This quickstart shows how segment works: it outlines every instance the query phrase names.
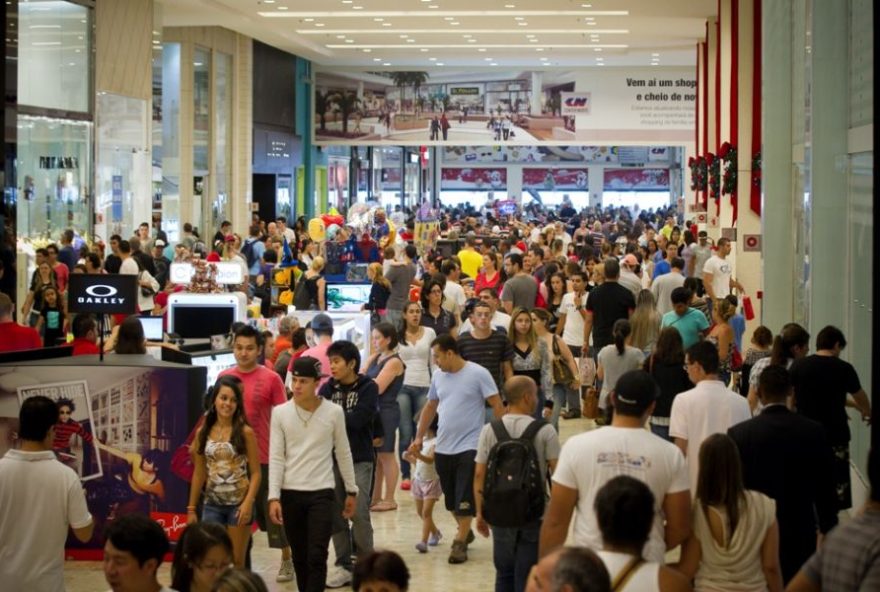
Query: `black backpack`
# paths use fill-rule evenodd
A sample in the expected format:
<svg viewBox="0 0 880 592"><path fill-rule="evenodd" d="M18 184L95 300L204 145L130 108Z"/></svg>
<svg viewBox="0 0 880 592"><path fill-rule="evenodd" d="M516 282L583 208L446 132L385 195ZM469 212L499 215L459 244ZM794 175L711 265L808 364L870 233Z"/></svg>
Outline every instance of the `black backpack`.
<svg viewBox="0 0 880 592"><path fill-rule="evenodd" d="M240 252L242 256L246 259L248 270L250 270L256 262L257 262L258 258L255 252L254 245L257 239L252 240L246 240L242 247Z"/></svg>
<svg viewBox="0 0 880 592"><path fill-rule="evenodd" d="M541 471L534 440L537 434L548 423L543 420L533 420L519 438L511 438L501 419L495 419L490 424L498 441L489 452L483 492L483 516L487 523L495 527L518 528L537 523L542 519L545 506L545 478Z"/></svg>

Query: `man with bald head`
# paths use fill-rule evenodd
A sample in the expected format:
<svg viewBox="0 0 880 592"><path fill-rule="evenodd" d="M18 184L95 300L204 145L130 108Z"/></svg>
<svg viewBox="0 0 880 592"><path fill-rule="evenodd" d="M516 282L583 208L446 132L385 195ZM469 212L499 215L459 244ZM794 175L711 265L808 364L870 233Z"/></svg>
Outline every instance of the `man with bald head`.
<svg viewBox="0 0 880 592"><path fill-rule="evenodd" d="M604 564L595 552L585 547L560 547L544 557L532 568L524 592L611 592L610 576Z"/></svg>
<svg viewBox="0 0 880 592"><path fill-rule="evenodd" d="M543 426L538 428L531 440L536 452L541 475L545 476L555 469L560 450L558 434L551 424L533 418L538 401L537 386L531 378L526 376L513 376L504 383L504 390L508 406L504 416L484 426L481 432L475 461L474 492L477 531L485 537L489 536L490 526L493 540L493 558L496 571L495 591L523 592L529 572L538 560L538 542L542 517L536 516L534 521L517 528L488 525L483 515L483 492L490 452L499 440L498 432L512 439L521 438L533 422L540 421Z"/></svg>

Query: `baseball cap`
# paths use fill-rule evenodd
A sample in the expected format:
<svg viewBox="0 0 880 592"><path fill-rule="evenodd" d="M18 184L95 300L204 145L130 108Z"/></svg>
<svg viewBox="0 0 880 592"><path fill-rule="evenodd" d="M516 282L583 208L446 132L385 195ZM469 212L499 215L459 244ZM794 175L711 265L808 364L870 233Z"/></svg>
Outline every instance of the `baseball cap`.
<svg viewBox="0 0 880 592"><path fill-rule="evenodd" d="M313 357L308 356L304 357L300 357L293 362L291 372L292 376L297 377L311 378L318 379L323 377L321 370L321 362Z"/></svg>
<svg viewBox="0 0 880 592"><path fill-rule="evenodd" d="M638 265L638 261L636 257L631 252L622 259L621 263L625 265L634 267Z"/></svg>
<svg viewBox="0 0 880 592"><path fill-rule="evenodd" d="M158 239L154 242L154 246L157 247L164 247L167 245L166 244L163 240L159 239Z"/></svg>
<svg viewBox="0 0 880 592"><path fill-rule="evenodd" d="M624 373L618 380L614 389L615 399L615 410L625 414L641 414L654 401L660 396L660 389L651 375L642 370L635 370Z"/></svg>
<svg viewBox="0 0 880 592"><path fill-rule="evenodd" d="M319 313L313 317L310 324L313 331L333 331L333 322L331 317L324 313Z"/></svg>

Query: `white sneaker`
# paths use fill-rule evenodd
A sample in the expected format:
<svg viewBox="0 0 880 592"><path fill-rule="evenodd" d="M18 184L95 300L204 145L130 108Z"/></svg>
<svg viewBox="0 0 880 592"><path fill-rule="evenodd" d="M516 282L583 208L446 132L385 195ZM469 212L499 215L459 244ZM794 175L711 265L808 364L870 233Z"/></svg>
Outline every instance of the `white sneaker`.
<svg viewBox="0 0 880 592"><path fill-rule="evenodd" d="M292 581L294 578L294 571L293 567L292 560L288 559L289 560L283 560L276 578L276 582L283 583Z"/></svg>
<svg viewBox="0 0 880 592"><path fill-rule="evenodd" d="M328 571L326 582L326 588L341 588L350 584L352 579L352 573L342 567L337 566Z"/></svg>

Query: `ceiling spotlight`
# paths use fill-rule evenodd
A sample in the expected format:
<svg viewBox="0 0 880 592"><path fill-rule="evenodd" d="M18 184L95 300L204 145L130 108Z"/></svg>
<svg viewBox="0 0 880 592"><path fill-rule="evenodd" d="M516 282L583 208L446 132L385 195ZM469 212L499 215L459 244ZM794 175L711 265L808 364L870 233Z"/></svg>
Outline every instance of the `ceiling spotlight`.
<svg viewBox="0 0 880 592"><path fill-rule="evenodd" d="M478 48L478 52L485 52L488 50L485 48Z"/></svg>
<svg viewBox="0 0 880 592"><path fill-rule="evenodd" d="M456 21L453 21L449 23L450 25L455 26L460 25L460 22Z"/></svg>
<svg viewBox="0 0 880 592"><path fill-rule="evenodd" d="M392 23L384 22L382 24L383 27L391 27L392 25Z"/></svg>
<svg viewBox="0 0 880 592"><path fill-rule="evenodd" d="M438 66L444 66L444 63L438 62L435 64Z"/></svg>
<svg viewBox="0 0 880 592"><path fill-rule="evenodd" d="M427 52L430 50L427 48L421 48L420 51L423 52Z"/></svg>
<svg viewBox="0 0 880 592"><path fill-rule="evenodd" d="M382 61L381 58L373 58L373 61L376 62L380 62Z"/></svg>
<svg viewBox="0 0 880 592"><path fill-rule="evenodd" d="M536 52L543 52L544 50L544 48L536 48Z"/></svg>
<svg viewBox="0 0 880 592"><path fill-rule="evenodd" d="M476 43L477 41L478 40L472 39L468 39L468 43Z"/></svg>
<svg viewBox="0 0 880 592"><path fill-rule="evenodd" d="M524 17L514 17L514 20L519 21L525 20L524 19Z"/></svg>
<svg viewBox="0 0 880 592"><path fill-rule="evenodd" d="M314 20L314 18L306 18L305 17L304 22L313 22Z"/></svg>
<svg viewBox="0 0 880 592"><path fill-rule="evenodd" d="M493 61L493 58L489 57L483 59L486 61Z"/></svg>
<svg viewBox="0 0 880 592"><path fill-rule="evenodd" d="M363 6L357 5L356 6L352 6L352 9L355 10L362 10L363 8Z"/></svg>
<svg viewBox="0 0 880 592"><path fill-rule="evenodd" d="M391 66L391 63L387 62L385 62L384 61L383 66Z"/></svg>
<svg viewBox="0 0 880 592"><path fill-rule="evenodd" d="M276 8L278 9L277 10L285 11L289 9L288 8L287 6L280 6Z"/></svg>
<svg viewBox="0 0 880 592"><path fill-rule="evenodd" d="M402 39L407 39L408 37L408 35L406 34L402 34L398 36Z"/></svg>
<svg viewBox="0 0 880 592"><path fill-rule="evenodd" d="M315 26L318 27L323 27L326 25L323 23L315 23Z"/></svg>
<svg viewBox="0 0 880 592"><path fill-rule="evenodd" d="M337 35L336 38L339 39L345 39L346 37L346 35Z"/></svg>
<svg viewBox="0 0 880 592"><path fill-rule="evenodd" d="M520 26L528 26L528 23L526 22L518 22L520 23L516 23Z"/></svg>
<svg viewBox="0 0 880 592"><path fill-rule="evenodd" d="M594 52L602 52L602 48L597 48L599 47L595 48L594 47Z"/></svg>
<svg viewBox="0 0 880 592"><path fill-rule="evenodd" d="M515 8L516 6L513 4L506 4L505 3L504 8L511 9Z"/></svg>
<svg viewBox="0 0 880 592"><path fill-rule="evenodd" d="M262 0L262 3L265 4L274 4L276 0Z"/></svg>
<svg viewBox="0 0 880 592"><path fill-rule="evenodd" d="M384 20L384 18L379 17L372 19L376 22L383 22Z"/></svg>
<svg viewBox="0 0 880 592"><path fill-rule="evenodd" d="M652 57L658 57L661 55L658 53L651 53Z"/></svg>
<svg viewBox="0 0 880 592"><path fill-rule="evenodd" d="M368 48L361 50L365 53L371 53L372 50Z"/></svg>
<svg viewBox="0 0 880 592"><path fill-rule="evenodd" d="M411 39L407 39L407 43L415 43L416 41L417 40Z"/></svg>
<svg viewBox="0 0 880 592"><path fill-rule="evenodd" d="M435 57L431 57L430 56L429 61L435 61L438 59Z"/></svg>
<svg viewBox="0 0 880 592"><path fill-rule="evenodd" d="M449 21L455 20L454 19L454 17L444 17L444 20Z"/></svg>
<svg viewBox="0 0 880 592"><path fill-rule="evenodd" d="M354 43L354 40L352 39L346 39L345 42L348 43Z"/></svg>

